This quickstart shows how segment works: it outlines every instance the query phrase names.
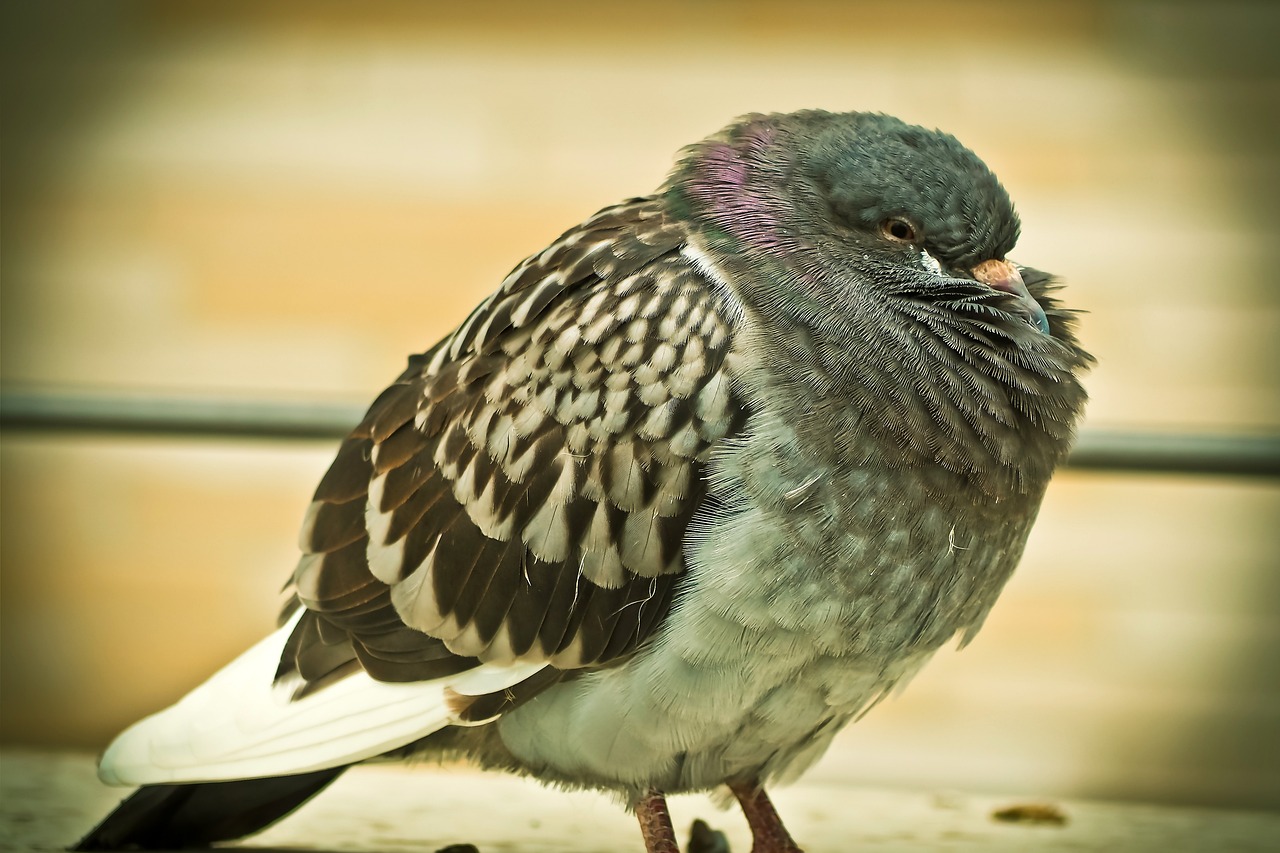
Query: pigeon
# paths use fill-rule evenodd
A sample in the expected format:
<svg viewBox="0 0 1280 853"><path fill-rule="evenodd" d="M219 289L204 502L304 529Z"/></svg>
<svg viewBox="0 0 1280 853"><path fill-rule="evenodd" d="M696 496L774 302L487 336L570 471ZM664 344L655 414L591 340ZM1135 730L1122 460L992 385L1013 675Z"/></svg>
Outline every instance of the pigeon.
<svg viewBox="0 0 1280 853"><path fill-rule="evenodd" d="M605 208L521 263L451 334L409 364L341 445L306 514L280 628L174 705L130 727L104 751L98 773L106 783L141 787L77 845L76 850L188 848L241 837L282 818L358 762L456 756L562 787L609 792L637 816L647 853L679 853L666 796L712 790L739 801L759 853L799 853L765 789L794 779L824 753L838 731L910 679L944 643L971 640L1018 562L1052 473L1068 452L1086 399L1080 380L1093 361L1077 342L1075 313L1059 305L1052 276L1009 260L1021 227L1009 196L988 166L952 136L877 113L809 111L747 115L684 151L657 192Z"/></svg>

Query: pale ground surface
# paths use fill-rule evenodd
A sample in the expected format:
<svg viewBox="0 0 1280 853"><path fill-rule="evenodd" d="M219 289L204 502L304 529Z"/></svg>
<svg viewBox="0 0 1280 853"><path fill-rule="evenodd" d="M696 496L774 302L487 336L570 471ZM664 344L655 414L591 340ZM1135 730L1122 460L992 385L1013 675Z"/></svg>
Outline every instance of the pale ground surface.
<svg viewBox="0 0 1280 853"><path fill-rule="evenodd" d="M241 846L260 853L433 851L448 845L471 843L482 853L624 853L643 849L635 821L605 796L555 791L524 779L463 769L381 767L354 769L292 817ZM1050 802L1067 818L1064 826L998 823L991 813L1015 805L1049 802L1033 796L970 795L951 791L894 791L804 783L777 791L774 800L807 853L836 853L856 849L890 853L913 851L1113 851L1173 853L1211 851L1273 851L1280 834L1280 814L1135 805L1066 800ZM74 841L116 802L121 792L96 784L89 756L72 753L40 753L11 750L0 755L0 851L55 851ZM674 819L682 837L699 816L728 836L732 851L743 853L751 849L746 827L737 811L721 812L704 795L673 798Z"/></svg>

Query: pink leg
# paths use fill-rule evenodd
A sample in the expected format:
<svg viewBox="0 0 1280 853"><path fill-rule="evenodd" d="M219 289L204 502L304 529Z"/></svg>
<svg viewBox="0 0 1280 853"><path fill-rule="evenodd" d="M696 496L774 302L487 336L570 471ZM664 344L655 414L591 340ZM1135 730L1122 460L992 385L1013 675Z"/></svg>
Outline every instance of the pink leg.
<svg viewBox="0 0 1280 853"><path fill-rule="evenodd" d="M731 783L729 787L739 801L753 835L753 844L752 853L803 853L790 836L771 802L762 787L752 781L747 783Z"/></svg>
<svg viewBox="0 0 1280 853"><path fill-rule="evenodd" d="M646 847L646 853L680 853L667 804L663 795L657 791L651 791L637 802L635 809Z"/></svg>

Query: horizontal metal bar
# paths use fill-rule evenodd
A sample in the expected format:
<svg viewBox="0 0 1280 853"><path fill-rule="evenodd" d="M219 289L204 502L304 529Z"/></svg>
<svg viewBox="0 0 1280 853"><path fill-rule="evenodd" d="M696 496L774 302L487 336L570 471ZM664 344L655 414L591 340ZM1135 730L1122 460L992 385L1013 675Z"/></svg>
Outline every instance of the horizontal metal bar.
<svg viewBox="0 0 1280 853"><path fill-rule="evenodd" d="M211 396L159 396L131 393L7 390L0 395L0 428L53 432L63 431L126 434L176 435L209 438L340 439L362 420L366 406L349 402L288 399L235 398Z"/></svg>
<svg viewBox="0 0 1280 853"><path fill-rule="evenodd" d="M346 402L148 395L144 394L34 390L9 390L0 395L0 428L6 430L184 436L190 437L313 440L339 440L361 420L366 405ZM1280 435L1165 433L1161 432L1085 430L1067 462L1073 468L1091 470L1280 477Z"/></svg>
<svg viewBox="0 0 1280 853"><path fill-rule="evenodd" d="M1082 431L1067 461L1068 467L1091 470L1212 475L1280 477L1280 435L1179 433L1087 429Z"/></svg>

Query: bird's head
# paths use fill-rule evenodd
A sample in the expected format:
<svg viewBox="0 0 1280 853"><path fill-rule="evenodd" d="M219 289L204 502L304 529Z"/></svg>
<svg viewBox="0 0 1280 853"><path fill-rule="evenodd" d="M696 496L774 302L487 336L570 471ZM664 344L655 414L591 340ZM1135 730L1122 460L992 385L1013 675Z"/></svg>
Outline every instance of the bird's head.
<svg viewBox="0 0 1280 853"><path fill-rule="evenodd" d="M951 135L907 124L884 114L808 112L747 116L687 150L667 189L705 227L707 238L734 256L749 258L773 269L771 296L794 303L810 291L824 301L834 291L878 289L885 296L934 300L966 288L1045 333L1052 332L1044 310L1028 290L1018 267L1006 258L1019 236L1020 223L1010 198L989 167Z"/></svg>
<svg viewBox="0 0 1280 853"><path fill-rule="evenodd" d="M776 339L786 360L804 359L804 382L823 391L863 397L896 442L951 469L976 471L980 477L1041 482L1064 453L1085 396L1075 378L1091 360L1075 343L1073 313L1056 307L1049 276L1016 266L1008 258L1021 228L1010 197L986 164L953 137L880 114L809 111L789 114L749 115L687 150L663 190L674 215L688 223L692 250L704 254L736 298L762 321L755 326Z"/></svg>

